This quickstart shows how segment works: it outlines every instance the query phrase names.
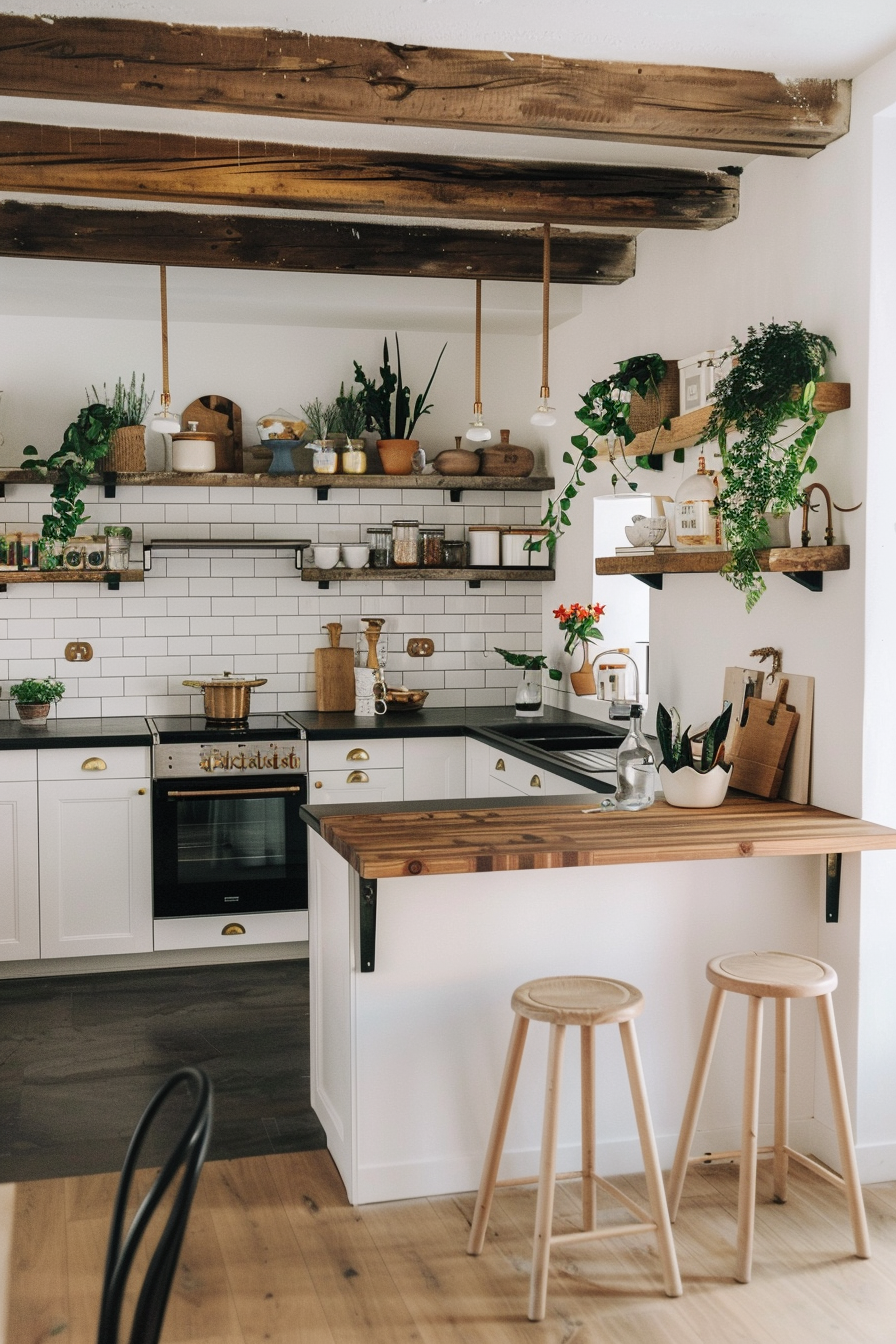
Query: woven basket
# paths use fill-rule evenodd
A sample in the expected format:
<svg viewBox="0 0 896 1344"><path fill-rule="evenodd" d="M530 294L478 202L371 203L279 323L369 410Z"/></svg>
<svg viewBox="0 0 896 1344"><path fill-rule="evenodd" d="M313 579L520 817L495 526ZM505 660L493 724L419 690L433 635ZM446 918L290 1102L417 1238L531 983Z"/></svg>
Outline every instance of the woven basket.
<svg viewBox="0 0 896 1344"><path fill-rule="evenodd" d="M146 471L145 429L143 425L120 427L113 435L110 452L98 464L101 470L115 471L126 473L141 473Z"/></svg>
<svg viewBox="0 0 896 1344"><path fill-rule="evenodd" d="M668 417L678 416L680 412L680 404L678 360L665 360L668 371L658 386L658 396L654 394L644 398L633 394L630 405L629 426L636 434L655 429Z"/></svg>

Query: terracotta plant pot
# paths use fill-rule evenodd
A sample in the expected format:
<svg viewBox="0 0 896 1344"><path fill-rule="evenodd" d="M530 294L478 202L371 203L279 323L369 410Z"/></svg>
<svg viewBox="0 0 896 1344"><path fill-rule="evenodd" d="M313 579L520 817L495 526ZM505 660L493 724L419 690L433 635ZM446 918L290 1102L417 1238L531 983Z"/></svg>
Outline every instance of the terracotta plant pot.
<svg viewBox="0 0 896 1344"><path fill-rule="evenodd" d="M577 671L570 673L570 680L574 691L577 696L596 695L596 685L593 664L589 659L589 645L585 642L582 646L583 652L583 661L581 666Z"/></svg>
<svg viewBox="0 0 896 1344"><path fill-rule="evenodd" d="M419 447L419 442L412 439L378 439L377 446L384 473L389 474L412 475L412 459Z"/></svg>
<svg viewBox="0 0 896 1344"><path fill-rule="evenodd" d="M33 726L43 726L47 720L50 708L50 703L22 703L16 702L16 708L20 721Z"/></svg>

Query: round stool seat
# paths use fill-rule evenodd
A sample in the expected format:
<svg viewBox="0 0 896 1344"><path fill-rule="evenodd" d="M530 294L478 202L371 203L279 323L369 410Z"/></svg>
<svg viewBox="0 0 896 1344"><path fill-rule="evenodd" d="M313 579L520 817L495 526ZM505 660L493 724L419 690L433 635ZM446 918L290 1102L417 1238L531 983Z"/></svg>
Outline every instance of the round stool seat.
<svg viewBox="0 0 896 1344"><path fill-rule="evenodd" d="M519 986L513 994L511 1004L513 1011L524 1018L559 1025L585 1026L620 1023L635 1018L642 1012L644 1004L643 995L635 986L616 980L585 976L560 976L534 980Z"/></svg>
<svg viewBox="0 0 896 1344"><path fill-rule="evenodd" d="M799 998L818 997L829 994L838 986L837 974L831 966L815 958L782 952L753 952L724 955L713 959L707 964L706 975L710 983L723 990L759 997L784 998Z"/></svg>

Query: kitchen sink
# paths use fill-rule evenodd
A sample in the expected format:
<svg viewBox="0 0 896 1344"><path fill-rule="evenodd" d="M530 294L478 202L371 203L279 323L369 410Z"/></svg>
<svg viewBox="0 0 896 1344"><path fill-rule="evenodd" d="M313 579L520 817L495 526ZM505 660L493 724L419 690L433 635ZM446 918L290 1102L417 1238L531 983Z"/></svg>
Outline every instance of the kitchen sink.
<svg viewBox="0 0 896 1344"><path fill-rule="evenodd" d="M616 750L622 741L622 735L600 726L512 721L508 723L491 725L488 731L506 739L523 742L542 751L557 753L568 751L599 750Z"/></svg>

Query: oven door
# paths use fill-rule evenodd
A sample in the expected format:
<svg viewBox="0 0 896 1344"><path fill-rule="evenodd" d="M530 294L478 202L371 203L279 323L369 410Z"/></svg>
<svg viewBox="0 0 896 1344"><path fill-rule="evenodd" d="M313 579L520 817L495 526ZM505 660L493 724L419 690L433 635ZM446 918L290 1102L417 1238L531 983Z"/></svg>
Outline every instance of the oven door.
<svg viewBox="0 0 896 1344"><path fill-rule="evenodd" d="M307 796L307 776L259 776L250 784L244 779L187 779L155 781L153 791L154 918L307 909L307 833L299 811Z"/></svg>

